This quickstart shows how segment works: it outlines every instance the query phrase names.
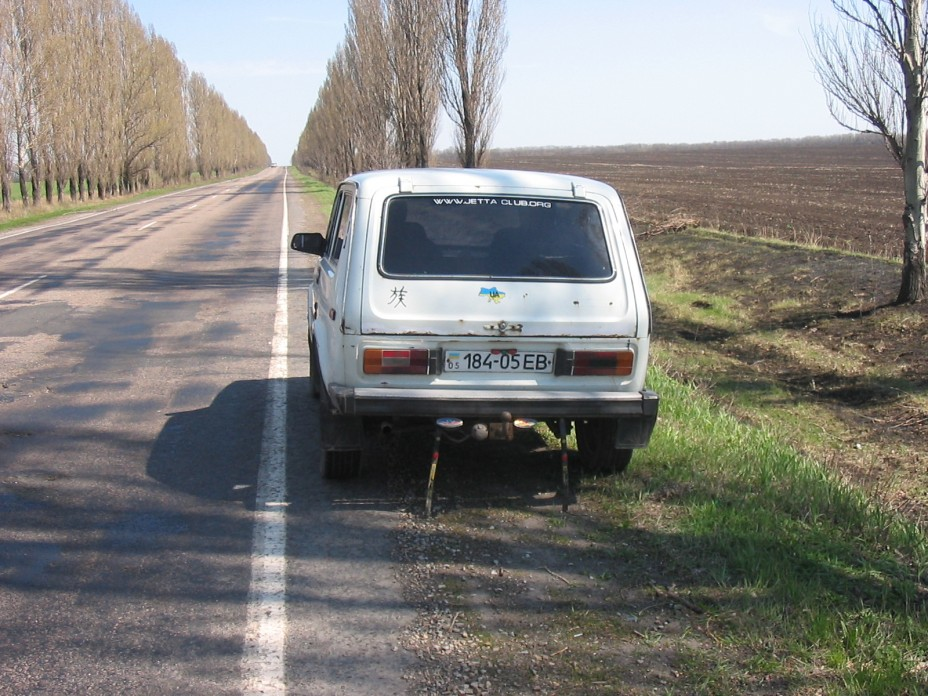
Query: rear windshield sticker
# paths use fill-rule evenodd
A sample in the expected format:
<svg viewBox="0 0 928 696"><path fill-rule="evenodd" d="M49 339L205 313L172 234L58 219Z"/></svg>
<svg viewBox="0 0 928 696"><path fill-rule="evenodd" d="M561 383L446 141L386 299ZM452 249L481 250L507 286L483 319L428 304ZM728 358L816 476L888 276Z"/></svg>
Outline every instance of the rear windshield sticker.
<svg viewBox="0 0 928 696"><path fill-rule="evenodd" d="M488 302L500 303L502 299L506 297L506 293L499 290L495 287L490 288L481 288L478 297L487 297Z"/></svg>
<svg viewBox="0 0 928 696"><path fill-rule="evenodd" d="M525 207L551 209L553 204L549 201L545 201L529 199L503 198L433 198L434 205L448 205L452 206L461 205L495 205Z"/></svg>

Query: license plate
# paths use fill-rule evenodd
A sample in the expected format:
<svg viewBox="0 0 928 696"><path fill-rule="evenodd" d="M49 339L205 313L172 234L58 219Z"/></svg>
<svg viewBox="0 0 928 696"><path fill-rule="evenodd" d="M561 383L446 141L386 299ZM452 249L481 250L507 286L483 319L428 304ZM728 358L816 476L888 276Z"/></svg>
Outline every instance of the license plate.
<svg viewBox="0 0 928 696"><path fill-rule="evenodd" d="M514 349L496 349L494 350L449 350L444 353L444 371L449 372L459 372L552 373L554 365L554 352L525 352Z"/></svg>

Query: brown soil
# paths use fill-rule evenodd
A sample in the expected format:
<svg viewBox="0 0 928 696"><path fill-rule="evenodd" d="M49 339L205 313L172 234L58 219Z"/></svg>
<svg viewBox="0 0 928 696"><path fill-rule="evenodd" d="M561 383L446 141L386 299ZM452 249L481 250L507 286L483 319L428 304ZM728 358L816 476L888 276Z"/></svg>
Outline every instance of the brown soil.
<svg viewBox="0 0 928 696"><path fill-rule="evenodd" d="M928 350L928 304L902 307L891 306L900 274L900 265L879 259L687 232L647 237L640 241L645 265L657 273L675 258L697 260L712 272L687 274L687 290L707 298L726 297L750 319L733 331L721 330L709 325L674 318L659 302L655 302L656 344L670 355L700 351L700 373L681 376L703 383L723 401L741 389L754 389L767 384L788 395L780 408L784 423L790 423L789 410L798 404L815 406L826 414L817 426L825 432L811 452L885 503L922 525L928 523L925 444L928 438ZM740 415L749 420L753 414L743 411Z"/></svg>
<svg viewBox="0 0 928 696"><path fill-rule="evenodd" d="M689 219L700 226L757 236L765 236L895 257L901 253L901 171L879 140L856 137L691 146L658 146L635 148L518 150L494 151L491 163L494 167L574 173L609 182L624 196L632 221L641 233L674 219Z"/></svg>

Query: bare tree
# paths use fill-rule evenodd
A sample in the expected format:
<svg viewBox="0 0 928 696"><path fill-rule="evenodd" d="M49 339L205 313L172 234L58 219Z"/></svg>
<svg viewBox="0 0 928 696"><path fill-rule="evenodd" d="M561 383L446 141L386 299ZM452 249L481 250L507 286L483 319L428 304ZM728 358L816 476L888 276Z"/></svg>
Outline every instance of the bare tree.
<svg viewBox="0 0 928 696"><path fill-rule="evenodd" d="M118 85L113 76L111 66L117 63L119 50L116 25L120 0L86 0L79 11L72 33L75 37L75 53L70 60L69 78L75 81L76 104L75 127L78 134L79 150L76 175L79 197L82 201L95 195L102 197L109 188L107 182L114 169L116 135L118 131ZM97 75L99 79L87 80L87 74Z"/></svg>
<svg viewBox="0 0 928 696"><path fill-rule="evenodd" d="M193 72L187 84L188 119L193 157L201 178L214 178L258 166L267 166L271 161L264 145L239 114L229 107L222 95L210 85L202 74Z"/></svg>
<svg viewBox="0 0 928 696"><path fill-rule="evenodd" d="M305 171L311 171L319 178L332 184L356 171L357 142L361 139L360 120L352 117L356 100L361 97L352 83L346 53L346 47L343 43L338 46L335 56L328 61L326 78L317 96L316 102L308 117L293 157L293 163Z"/></svg>
<svg viewBox="0 0 928 696"><path fill-rule="evenodd" d="M434 10L434 0L387 0L388 52L392 81L392 118L395 141L400 164L409 167L427 167L436 135L440 102L439 85L441 64L439 48L439 15Z"/></svg>
<svg viewBox="0 0 928 696"><path fill-rule="evenodd" d="M502 58L509 39L505 29L506 0L441 0L440 17L441 21L443 70L441 84L442 101L456 127L456 152L462 167L481 167L498 118L498 98L503 77Z"/></svg>
<svg viewBox="0 0 928 696"><path fill-rule="evenodd" d="M12 0L3 21L7 24L5 37L9 45L8 60L11 78L5 86L9 91L7 97L12 109L14 146L17 176L24 206L29 204L30 199L38 204L39 194L38 180L39 174L40 137L39 128L40 77L45 70L42 20L46 17L43 8L21 0Z"/></svg>
<svg viewBox="0 0 928 696"><path fill-rule="evenodd" d="M205 175L232 173L270 163L265 146L246 124L204 80L188 79L186 67L178 60L173 46L144 27L125 0L0 0L0 196L4 210L10 210L13 183L19 183L23 204L38 203L43 184L47 204L61 203L66 192L72 199L123 193L190 175L193 148L203 157ZM199 120L188 129L188 101L193 95L202 96L189 110L191 118L196 106Z"/></svg>
<svg viewBox="0 0 928 696"><path fill-rule="evenodd" d="M12 165L11 156L12 144L11 137L14 121L11 96L14 79L13 69L11 63L11 28L8 20L12 12L11 0L0 0L0 204L5 212L11 211Z"/></svg>
<svg viewBox="0 0 928 696"><path fill-rule="evenodd" d="M925 230L926 224L926 100L928 85L928 27L924 0L831 0L841 22L840 27L831 27L818 20L813 26L813 42L810 52L832 114L841 125L853 131L879 134L903 171L905 202L902 218L904 234L902 281L896 303L901 304L923 301L928 291Z"/></svg>
<svg viewBox="0 0 928 696"><path fill-rule="evenodd" d="M294 163L327 181L334 181L360 171L398 166L419 167L428 165L437 129L440 72L438 23L433 0L351 0L345 39L327 66L326 78L308 118L293 157Z"/></svg>
<svg viewBox="0 0 928 696"><path fill-rule="evenodd" d="M163 131L155 146L152 174L169 183L175 183L186 179L190 174L191 162L186 115L185 85L188 78L186 66L177 58L174 46L162 38L152 33L152 50L154 54L155 71L153 77L156 92L159 96L154 105L157 111L156 122Z"/></svg>
<svg viewBox="0 0 928 696"><path fill-rule="evenodd" d="M353 140L351 144L352 172L383 168L395 165L396 161L390 129L392 124L391 81L387 47L388 43L385 12L380 0L349 0L350 11L344 47L345 81L342 85L346 91L355 93L350 100L355 106L344 116L350 120Z"/></svg>

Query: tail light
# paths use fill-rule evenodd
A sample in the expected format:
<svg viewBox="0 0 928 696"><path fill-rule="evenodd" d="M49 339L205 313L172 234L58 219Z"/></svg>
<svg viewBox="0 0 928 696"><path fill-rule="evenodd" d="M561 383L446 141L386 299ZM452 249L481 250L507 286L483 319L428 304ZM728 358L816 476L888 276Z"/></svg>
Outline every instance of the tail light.
<svg viewBox="0 0 928 696"><path fill-rule="evenodd" d="M563 376L603 376L624 377L632 374L634 363L634 352L629 350L615 351L574 351L558 350L556 359L555 374Z"/></svg>
<svg viewBox="0 0 928 696"><path fill-rule="evenodd" d="M433 360L432 350L424 349L369 349L364 349L363 360L363 370L365 374L431 374L437 371L432 367L437 364L437 357Z"/></svg>

